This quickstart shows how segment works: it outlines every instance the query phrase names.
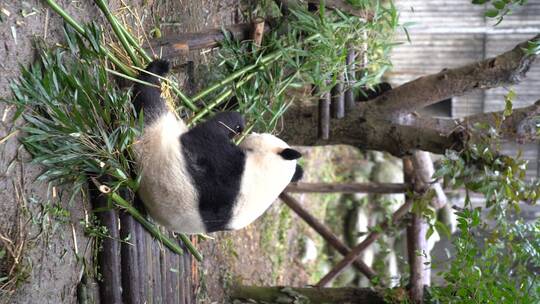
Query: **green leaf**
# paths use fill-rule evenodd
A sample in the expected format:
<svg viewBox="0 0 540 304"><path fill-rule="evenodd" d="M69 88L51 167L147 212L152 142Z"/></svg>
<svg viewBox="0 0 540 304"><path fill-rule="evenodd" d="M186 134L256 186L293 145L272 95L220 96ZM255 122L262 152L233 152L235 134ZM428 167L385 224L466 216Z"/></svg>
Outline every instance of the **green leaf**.
<svg viewBox="0 0 540 304"><path fill-rule="evenodd" d="M486 11L485 14L486 17L494 18L498 16L499 14L499 10L495 9L490 9Z"/></svg>

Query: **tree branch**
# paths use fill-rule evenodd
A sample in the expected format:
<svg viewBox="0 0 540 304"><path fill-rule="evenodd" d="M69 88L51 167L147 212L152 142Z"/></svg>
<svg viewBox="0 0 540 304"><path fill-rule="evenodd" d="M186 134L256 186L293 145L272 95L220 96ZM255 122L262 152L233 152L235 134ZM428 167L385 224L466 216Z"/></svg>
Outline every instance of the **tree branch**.
<svg viewBox="0 0 540 304"><path fill-rule="evenodd" d="M492 58L453 69L445 69L438 73L421 77L393 89L368 102L378 108L380 112L391 114L396 118L450 97L457 96L479 89L486 89L519 83L525 75L538 55L527 54L524 50L527 46L529 41L540 41L540 34L529 40L519 44L511 50Z"/></svg>
<svg viewBox="0 0 540 304"><path fill-rule="evenodd" d="M463 142L462 133L456 132L445 134L429 129L412 126L394 124L387 121L385 117L369 112L370 109L361 104L350 111L345 118L331 120L331 132L328 140L317 139L317 133L314 128L317 124L317 106L296 106L290 107L283 117L285 125L290 129L294 129L294 132L286 132L280 135L285 141L292 145L303 145L307 146L341 144L351 145L362 149L386 151L396 156L403 156L416 149L423 150L439 154L443 154L446 149L452 148L458 150L462 148Z"/></svg>
<svg viewBox="0 0 540 304"><path fill-rule="evenodd" d="M538 126L540 114L540 99L533 104L527 107L514 109L510 115L504 118L504 111L484 113L473 115L465 118L455 119L445 119L418 117L411 117L407 120L406 125L420 129L425 128L434 130L442 134L450 134L460 130L468 130L478 123L485 123L492 127L496 127L498 122L502 121L500 130L500 134L503 139L515 141L519 143L524 143L538 140Z"/></svg>

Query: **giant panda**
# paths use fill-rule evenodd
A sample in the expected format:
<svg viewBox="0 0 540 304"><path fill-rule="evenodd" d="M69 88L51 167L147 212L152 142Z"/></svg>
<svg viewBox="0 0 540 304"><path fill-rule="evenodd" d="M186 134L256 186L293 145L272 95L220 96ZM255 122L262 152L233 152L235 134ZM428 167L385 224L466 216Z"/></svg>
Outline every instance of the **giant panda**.
<svg viewBox="0 0 540 304"><path fill-rule="evenodd" d="M303 171L296 160L302 156L298 151L293 149L282 140L270 134L249 134L238 147L230 141L233 136L244 129L244 119L239 113L231 112L218 113L210 119L190 129L170 111L161 96L159 79L151 74L164 75L169 71L168 61L155 60L147 68L148 73L140 73L139 79L153 86L137 83L133 87L133 105L136 111L142 114L144 119L144 127L141 135L134 145L135 158L140 179L138 194L151 217L170 230L189 234L241 229L262 215L290 182L295 182L302 177Z"/></svg>

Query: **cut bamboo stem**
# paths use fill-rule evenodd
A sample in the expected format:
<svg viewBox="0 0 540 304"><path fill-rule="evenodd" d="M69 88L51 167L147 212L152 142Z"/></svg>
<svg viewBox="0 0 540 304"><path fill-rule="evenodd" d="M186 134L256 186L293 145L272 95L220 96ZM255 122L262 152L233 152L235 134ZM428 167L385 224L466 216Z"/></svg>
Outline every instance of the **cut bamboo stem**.
<svg viewBox="0 0 540 304"><path fill-rule="evenodd" d="M279 196L292 210L320 235L333 247L345 257L350 252L350 248L346 245L323 224L314 217L305 209L291 196L284 192ZM373 270L361 260L357 259L353 262L353 266L366 276L370 280L377 275L374 270Z"/></svg>
<svg viewBox="0 0 540 304"><path fill-rule="evenodd" d="M258 47L260 47L262 42L265 26L265 20L260 17L256 17L253 22L252 39L254 44Z"/></svg>
<svg viewBox="0 0 540 304"><path fill-rule="evenodd" d="M301 182L297 183L290 183L284 191L290 192L311 193L375 193L379 194L396 193L403 193L413 188L410 185L405 183L343 183L339 184L323 183L304 183Z"/></svg>

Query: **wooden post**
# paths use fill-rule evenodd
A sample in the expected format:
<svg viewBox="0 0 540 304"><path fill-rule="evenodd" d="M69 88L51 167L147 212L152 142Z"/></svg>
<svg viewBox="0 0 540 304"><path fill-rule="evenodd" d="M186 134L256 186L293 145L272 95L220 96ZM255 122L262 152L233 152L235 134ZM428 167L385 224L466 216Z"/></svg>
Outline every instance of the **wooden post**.
<svg viewBox="0 0 540 304"><path fill-rule="evenodd" d="M306 210L291 196L284 192L279 196L287 205L311 227L329 243L333 247L344 256L346 256L350 252L350 248L346 245L334 234L323 224L315 218ZM369 266L365 264L362 260L357 259L353 262L353 266L366 276L370 280L377 274Z"/></svg>
<svg viewBox="0 0 540 304"><path fill-rule="evenodd" d="M324 140L328 140L330 131L330 92L326 92L320 97L318 105L319 114L318 121L318 137Z"/></svg>
<svg viewBox="0 0 540 304"><path fill-rule="evenodd" d="M356 70L355 61L356 53L353 47L349 47L346 59L347 73L347 87L345 91L345 107L346 111L350 111L355 107L354 94L352 87L351 89L353 83L355 82L355 68Z"/></svg>
<svg viewBox="0 0 540 304"><path fill-rule="evenodd" d="M343 90L344 77L344 73L340 73L337 78L339 82L332 88L331 93L331 114L332 118L340 119L344 117L345 113L344 88Z"/></svg>

